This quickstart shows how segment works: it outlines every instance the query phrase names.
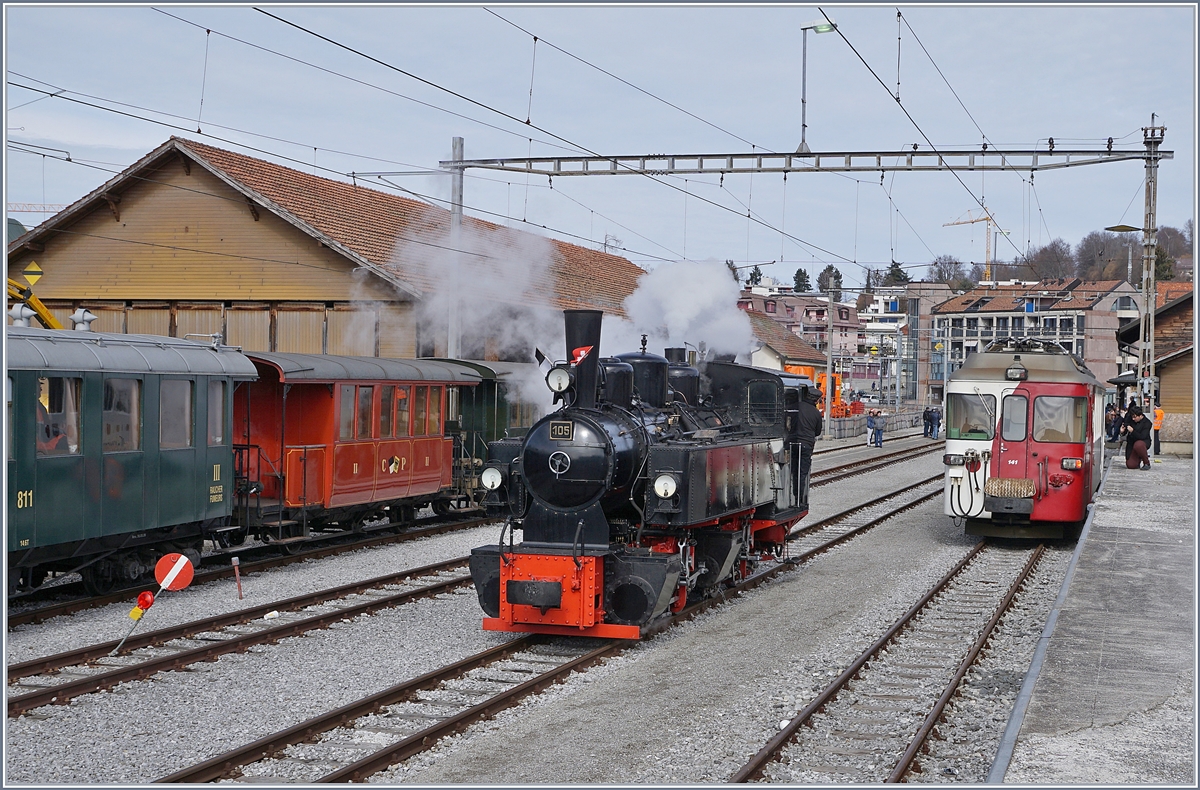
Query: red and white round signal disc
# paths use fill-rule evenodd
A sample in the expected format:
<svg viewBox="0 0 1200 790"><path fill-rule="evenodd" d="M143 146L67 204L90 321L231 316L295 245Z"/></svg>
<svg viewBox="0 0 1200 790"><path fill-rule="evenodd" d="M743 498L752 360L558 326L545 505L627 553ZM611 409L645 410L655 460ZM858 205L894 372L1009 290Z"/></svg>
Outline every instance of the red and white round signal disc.
<svg viewBox="0 0 1200 790"><path fill-rule="evenodd" d="M160 558L155 567L155 577L161 587L173 591L178 591L184 589L192 582L194 575L194 569L190 560L182 554L176 553L170 553Z"/></svg>

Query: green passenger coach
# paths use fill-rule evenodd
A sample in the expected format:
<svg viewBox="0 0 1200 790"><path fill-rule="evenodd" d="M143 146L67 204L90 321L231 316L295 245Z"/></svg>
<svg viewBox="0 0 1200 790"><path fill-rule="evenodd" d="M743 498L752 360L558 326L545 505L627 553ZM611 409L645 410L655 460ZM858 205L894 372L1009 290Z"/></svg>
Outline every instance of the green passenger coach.
<svg viewBox="0 0 1200 790"><path fill-rule="evenodd" d="M232 400L235 383L256 378L255 366L235 349L165 337L8 327L6 401L8 470L7 535L9 595L38 586L48 573L78 571L93 595L132 583L148 571L162 555L177 550L198 563L204 538L229 522L233 503Z"/></svg>

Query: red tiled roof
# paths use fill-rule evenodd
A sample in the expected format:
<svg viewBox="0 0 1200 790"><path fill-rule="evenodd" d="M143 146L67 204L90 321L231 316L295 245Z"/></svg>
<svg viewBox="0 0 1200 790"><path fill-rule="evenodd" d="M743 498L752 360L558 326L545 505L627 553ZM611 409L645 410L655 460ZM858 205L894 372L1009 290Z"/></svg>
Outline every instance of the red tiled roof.
<svg viewBox="0 0 1200 790"><path fill-rule="evenodd" d="M361 186L321 177L190 140L171 138L175 145L264 197L301 222L423 292L435 288L437 272L405 260L431 245L448 246L450 211L421 202ZM548 268L529 287L542 294L552 293L555 305L561 308L596 308L623 315L622 302L635 288L644 271L625 258L524 232L471 217L463 217L464 236L486 239L485 249L521 254L535 238L545 242L551 259ZM396 246L406 241L401 260L395 261Z"/></svg>
<svg viewBox="0 0 1200 790"><path fill-rule="evenodd" d="M765 313L753 311L744 311L751 321L752 330L757 338L783 356L788 362L825 365L827 358L811 345L795 335Z"/></svg>
<svg viewBox="0 0 1200 790"><path fill-rule="evenodd" d="M1156 281L1156 309L1193 291L1193 283L1182 281Z"/></svg>

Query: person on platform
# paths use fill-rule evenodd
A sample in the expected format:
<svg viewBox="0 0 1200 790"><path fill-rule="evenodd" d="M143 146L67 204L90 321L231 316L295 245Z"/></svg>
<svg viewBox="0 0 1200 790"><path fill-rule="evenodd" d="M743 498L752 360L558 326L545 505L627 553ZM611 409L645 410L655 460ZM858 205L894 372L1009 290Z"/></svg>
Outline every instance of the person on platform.
<svg viewBox="0 0 1200 790"><path fill-rule="evenodd" d="M1160 403L1156 401L1154 410L1153 431L1153 452L1156 457L1160 454L1160 431L1162 427L1165 415Z"/></svg>
<svg viewBox="0 0 1200 790"><path fill-rule="evenodd" d="M935 440L939 438L940 426L942 416L939 408L935 406L931 411L931 437Z"/></svg>
<svg viewBox="0 0 1200 790"><path fill-rule="evenodd" d="M924 410L922 415L923 423L923 437L931 437L932 423L932 419L931 408L927 406Z"/></svg>
<svg viewBox="0 0 1200 790"><path fill-rule="evenodd" d="M866 424L867 428L866 432L867 442L867 446L873 446L874 440L875 416L877 410L873 409L869 409L866 414L867 414Z"/></svg>
<svg viewBox="0 0 1200 790"><path fill-rule="evenodd" d="M1129 410L1132 416L1131 425L1122 427L1122 433L1126 435L1126 465L1128 469L1134 469L1151 470L1148 450L1151 440L1151 423L1146 418L1141 408L1135 405Z"/></svg>
<svg viewBox="0 0 1200 790"><path fill-rule="evenodd" d="M883 444L883 432L886 424L887 414L877 409L875 413L873 434L872 435L874 446L882 448Z"/></svg>

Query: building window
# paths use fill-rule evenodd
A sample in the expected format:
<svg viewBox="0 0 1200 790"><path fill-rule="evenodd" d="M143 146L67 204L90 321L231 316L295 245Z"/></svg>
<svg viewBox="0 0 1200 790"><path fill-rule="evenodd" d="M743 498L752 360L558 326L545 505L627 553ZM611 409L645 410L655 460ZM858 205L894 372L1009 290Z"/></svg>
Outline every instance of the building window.
<svg viewBox="0 0 1200 790"><path fill-rule="evenodd" d="M839 308L838 312L840 320L849 320L849 310L844 308Z"/></svg>
<svg viewBox="0 0 1200 790"><path fill-rule="evenodd" d="M1012 318L1012 335L1019 336L1024 334L1024 316L1017 316Z"/></svg>
<svg viewBox="0 0 1200 790"><path fill-rule="evenodd" d="M991 337L993 333L993 318L983 318L981 321L981 337Z"/></svg>
<svg viewBox="0 0 1200 790"><path fill-rule="evenodd" d="M996 331L997 337L1003 334L1007 334L1009 321L1008 317L997 317L995 320Z"/></svg>
<svg viewBox="0 0 1200 790"><path fill-rule="evenodd" d="M1056 334L1057 322L1057 318L1048 317L1044 317L1042 323L1043 335L1052 336Z"/></svg>
<svg viewBox="0 0 1200 790"><path fill-rule="evenodd" d="M104 383L104 391L102 429L102 446L104 452L132 451L140 449L140 418L141 380L106 379Z"/></svg>
<svg viewBox="0 0 1200 790"><path fill-rule="evenodd" d="M36 405L37 410L36 451L38 456L77 455L80 451L80 402L81 378L39 378L39 393Z"/></svg>
<svg viewBox="0 0 1200 790"><path fill-rule="evenodd" d="M740 309L744 309L748 310L752 308L752 303L748 300L739 300L736 306Z"/></svg>
<svg viewBox="0 0 1200 790"><path fill-rule="evenodd" d="M765 311L768 313L776 313L776 302L772 300L765 301Z"/></svg>
<svg viewBox="0 0 1200 790"><path fill-rule="evenodd" d="M963 337L963 318L955 318L951 320L951 337Z"/></svg>
<svg viewBox="0 0 1200 790"><path fill-rule="evenodd" d="M978 318L972 317L966 319L966 335L969 337L978 337Z"/></svg>
<svg viewBox="0 0 1200 790"><path fill-rule="evenodd" d="M159 420L161 449L180 449L192 446L193 403L193 387L191 381L166 379L160 382L160 413Z"/></svg>
<svg viewBox="0 0 1200 790"><path fill-rule="evenodd" d="M1072 335L1074 331L1074 319L1065 317L1060 319L1059 320L1059 331L1061 335L1068 336Z"/></svg>

